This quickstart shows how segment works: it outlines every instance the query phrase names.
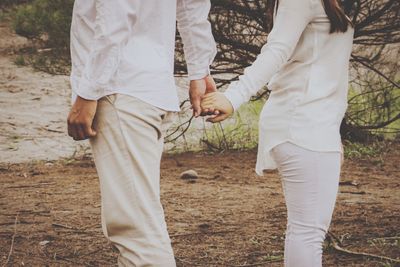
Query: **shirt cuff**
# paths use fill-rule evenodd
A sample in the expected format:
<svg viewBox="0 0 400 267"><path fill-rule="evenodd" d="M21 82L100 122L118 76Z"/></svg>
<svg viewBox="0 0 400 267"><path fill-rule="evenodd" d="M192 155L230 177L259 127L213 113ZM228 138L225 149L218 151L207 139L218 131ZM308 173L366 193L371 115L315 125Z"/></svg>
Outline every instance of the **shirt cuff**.
<svg viewBox="0 0 400 267"><path fill-rule="evenodd" d="M188 79L191 80L199 80L204 78L209 75L210 75L210 68L209 66L202 68L196 68L198 69L188 66Z"/></svg>
<svg viewBox="0 0 400 267"><path fill-rule="evenodd" d="M85 79L81 78L78 83L78 84L74 89L73 87L73 92L78 96L84 99L89 100L97 100L104 96L104 90L98 86L93 86L90 82Z"/></svg>
<svg viewBox="0 0 400 267"><path fill-rule="evenodd" d="M210 75L210 67L217 53L217 51L216 47L213 47L212 52L210 52L210 56L206 59L202 59L196 62L188 63L187 62L188 76L189 80L197 80L202 79L209 75Z"/></svg>
<svg viewBox="0 0 400 267"><path fill-rule="evenodd" d="M229 86L227 90L223 93L225 96L230 102L231 103L234 110L235 111L237 111L239 108L245 101L240 91L236 86L238 82L234 82Z"/></svg>

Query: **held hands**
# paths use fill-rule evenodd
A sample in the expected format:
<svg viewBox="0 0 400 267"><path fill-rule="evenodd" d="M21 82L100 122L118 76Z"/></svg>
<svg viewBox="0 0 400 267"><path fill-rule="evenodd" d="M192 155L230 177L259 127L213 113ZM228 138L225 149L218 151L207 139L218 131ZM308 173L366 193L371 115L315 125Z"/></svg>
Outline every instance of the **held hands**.
<svg viewBox="0 0 400 267"><path fill-rule="evenodd" d="M201 107L203 111L203 114L215 114L206 119L208 120L207 121L214 123L223 121L233 114L234 110L231 103L230 102L223 93L218 92L214 92L205 95L201 103Z"/></svg>
<svg viewBox="0 0 400 267"><path fill-rule="evenodd" d="M233 108L231 104L227 98L222 93L218 93L214 80L211 75L207 75L205 78L197 80L190 81L190 90L189 88L190 103L192 103L193 112L193 116L197 117L202 116L208 116L207 121L215 123L222 121L229 117L233 112Z"/></svg>
<svg viewBox="0 0 400 267"><path fill-rule="evenodd" d="M216 85L211 75L209 75L204 78L197 80L192 80L190 83L190 91L189 89L190 100L193 110L193 116L197 117L202 116L208 116L207 121L214 123L222 121L229 117L233 112L233 108L229 100L221 93L217 93Z"/></svg>
<svg viewBox="0 0 400 267"><path fill-rule="evenodd" d="M93 100L87 100L82 98L78 96L77 99L72 107L67 119L68 125L68 135L72 137L75 141L84 140L96 136L96 131L92 127L93 120L96 113L97 105L97 101Z"/></svg>
<svg viewBox="0 0 400 267"><path fill-rule="evenodd" d="M202 79L190 81L190 87L189 91L190 101L192 105L193 111L193 116L198 117L201 115L206 115L202 113L201 105L201 101L205 94L211 93L217 91L215 82L214 81L211 75L209 75Z"/></svg>

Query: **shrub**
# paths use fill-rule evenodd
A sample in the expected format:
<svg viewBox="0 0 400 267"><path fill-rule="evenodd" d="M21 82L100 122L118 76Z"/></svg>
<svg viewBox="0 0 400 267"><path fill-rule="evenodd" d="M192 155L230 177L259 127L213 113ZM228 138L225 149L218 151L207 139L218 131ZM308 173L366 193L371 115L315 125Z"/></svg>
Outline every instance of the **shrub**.
<svg viewBox="0 0 400 267"><path fill-rule="evenodd" d="M32 41L33 47L20 52L24 54L19 57L15 60L20 63L23 62L31 65L35 68L53 74L68 74L70 70L70 55L69 51L70 33L70 27L74 0L31 0L29 1L20 1L26 3L21 5L16 6L12 12L12 21L13 27L16 33L27 38Z"/></svg>
<svg viewBox="0 0 400 267"><path fill-rule="evenodd" d="M30 0L1 0L0 3L0 7L2 8L11 6L16 5L22 4L32 1Z"/></svg>
<svg viewBox="0 0 400 267"><path fill-rule="evenodd" d="M70 27L73 4L74 0L35 0L30 3L17 7L13 21L13 26L16 33L33 40L41 40L45 42L47 47L49 47L60 50L67 50L69 46L69 41Z"/></svg>

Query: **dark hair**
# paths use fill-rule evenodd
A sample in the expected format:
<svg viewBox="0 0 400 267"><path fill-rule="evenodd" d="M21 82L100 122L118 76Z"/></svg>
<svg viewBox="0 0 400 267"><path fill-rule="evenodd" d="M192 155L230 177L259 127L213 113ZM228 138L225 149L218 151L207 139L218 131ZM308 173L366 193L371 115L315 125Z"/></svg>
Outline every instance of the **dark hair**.
<svg viewBox="0 0 400 267"><path fill-rule="evenodd" d="M330 33L339 32L346 32L349 26L352 26L352 23L343 10L338 2L338 0L320 0L323 2L324 8L330 22ZM275 9L277 9L279 4L279 0L275 0Z"/></svg>
<svg viewBox="0 0 400 267"><path fill-rule="evenodd" d="M331 24L330 29L330 33L339 32L346 32L348 28L352 23L343 10L339 4L337 0L323 0L324 8L327 15L329 19Z"/></svg>

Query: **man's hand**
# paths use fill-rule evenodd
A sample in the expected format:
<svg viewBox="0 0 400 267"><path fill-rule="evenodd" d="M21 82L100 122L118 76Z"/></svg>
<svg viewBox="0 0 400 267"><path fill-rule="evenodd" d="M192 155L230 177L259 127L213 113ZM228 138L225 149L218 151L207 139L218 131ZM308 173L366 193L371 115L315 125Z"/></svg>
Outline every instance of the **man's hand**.
<svg viewBox="0 0 400 267"><path fill-rule="evenodd" d="M96 136L96 131L92 127L93 120L96 113L97 105L97 101L93 100L87 100L82 98L78 96L77 99L72 107L67 119L68 125L68 135L72 137L75 141L84 140Z"/></svg>
<svg viewBox="0 0 400 267"><path fill-rule="evenodd" d="M204 78L199 80L194 80L190 81L190 87L189 91L190 101L192 105L193 110L193 114L196 118L202 114L201 104L200 106L201 101L204 96L205 95L209 93L215 92L217 91L215 82L211 75L209 75Z"/></svg>

